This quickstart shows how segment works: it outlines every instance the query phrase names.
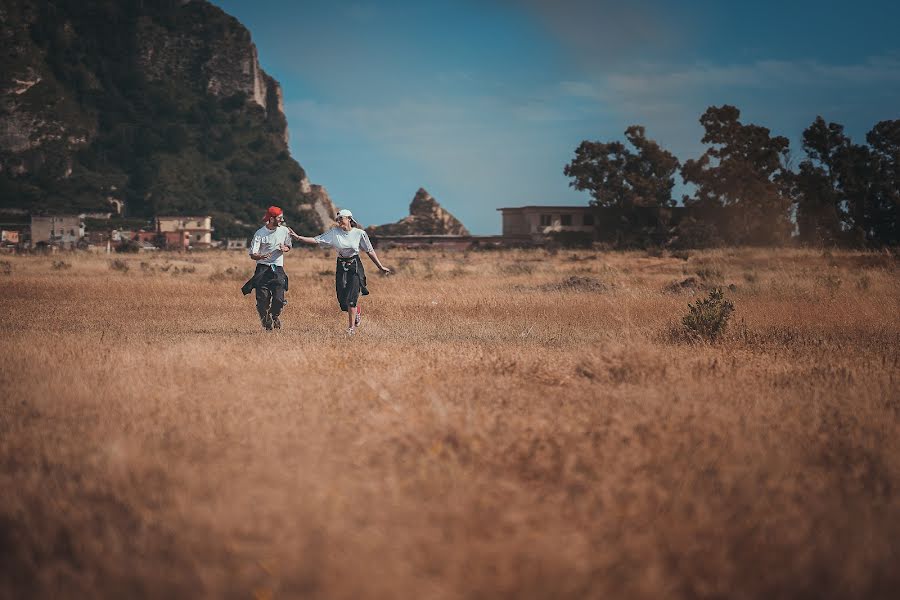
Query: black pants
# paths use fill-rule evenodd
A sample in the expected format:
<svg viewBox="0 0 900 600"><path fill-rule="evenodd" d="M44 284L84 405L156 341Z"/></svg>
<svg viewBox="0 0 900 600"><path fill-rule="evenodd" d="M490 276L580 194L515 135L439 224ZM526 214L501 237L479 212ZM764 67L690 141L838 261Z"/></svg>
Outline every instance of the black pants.
<svg viewBox="0 0 900 600"><path fill-rule="evenodd" d="M366 287L366 277L363 265L358 254L350 259L338 258L336 268L336 293L338 302L342 311L346 311L357 306L359 294L368 295L368 291Z"/></svg>
<svg viewBox="0 0 900 600"><path fill-rule="evenodd" d="M276 266L274 270L268 265L258 265L256 274L254 276L257 308L260 318L264 318L268 312L273 317L277 317L281 314L285 301L285 292L287 288L287 276L282 266Z"/></svg>

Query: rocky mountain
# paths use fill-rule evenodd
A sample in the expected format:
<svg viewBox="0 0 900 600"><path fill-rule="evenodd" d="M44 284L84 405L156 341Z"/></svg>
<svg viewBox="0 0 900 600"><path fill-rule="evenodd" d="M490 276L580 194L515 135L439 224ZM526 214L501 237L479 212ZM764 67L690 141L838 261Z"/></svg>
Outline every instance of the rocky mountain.
<svg viewBox="0 0 900 600"><path fill-rule="evenodd" d="M205 0L1 0L0 13L0 208L18 208L47 213L108 209L111 201L124 201L128 217L147 217L159 214L212 213L219 237L243 234L257 227L262 209L275 202L285 207L292 223L320 228L331 220L335 210L323 188L310 183L303 168L289 155L281 86L261 68L250 34L238 21Z"/></svg>
<svg viewBox="0 0 900 600"><path fill-rule="evenodd" d="M424 188L420 188L416 193L410 205L410 215L397 222L378 226L371 226L366 230L372 235L469 235L468 231L459 220L441 206Z"/></svg>

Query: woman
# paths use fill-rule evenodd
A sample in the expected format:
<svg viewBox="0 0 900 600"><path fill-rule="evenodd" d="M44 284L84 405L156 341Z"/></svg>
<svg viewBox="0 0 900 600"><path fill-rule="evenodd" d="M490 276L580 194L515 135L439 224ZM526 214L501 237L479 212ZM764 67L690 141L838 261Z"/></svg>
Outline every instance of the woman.
<svg viewBox="0 0 900 600"><path fill-rule="evenodd" d="M362 249L385 275L391 271L382 265L373 248L366 232L357 225L350 210L341 209L336 216L337 226L316 237L307 237L298 235L292 229L288 229L293 238L304 243L332 247L338 250L336 273L336 294L341 310L348 313L348 335L354 335L361 318L361 308L358 303L359 294L367 295L365 272L358 253Z"/></svg>

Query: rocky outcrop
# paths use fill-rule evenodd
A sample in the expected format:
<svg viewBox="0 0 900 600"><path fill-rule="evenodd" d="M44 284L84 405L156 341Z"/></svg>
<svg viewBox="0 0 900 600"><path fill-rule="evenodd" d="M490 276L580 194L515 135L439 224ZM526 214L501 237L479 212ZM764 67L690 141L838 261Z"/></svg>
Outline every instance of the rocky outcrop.
<svg viewBox="0 0 900 600"><path fill-rule="evenodd" d="M280 85L260 67L256 45L251 42L250 32L235 19L223 14L218 19L198 20L191 25L190 34L173 36L165 24L148 17L141 17L138 21L136 31L137 63L148 81L165 82L204 91L215 97L224 98L239 94L267 111L275 111L283 116ZM218 11L213 6L203 10Z"/></svg>
<svg viewBox="0 0 900 600"><path fill-rule="evenodd" d="M410 215L395 223L368 227L367 231L372 235L469 235L469 232L462 223L440 205L424 188L420 188L415 195L410 205Z"/></svg>
<svg viewBox="0 0 900 600"><path fill-rule="evenodd" d="M0 61L0 173L19 175L42 168L55 170L55 175L64 176L71 163L70 156L90 140L96 130L95 119L89 116L69 94L64 94L47 68L45 55L35 48L32 28L41 16L34 3L10 0L0 5L0 44L4 55ZM63 25L57 35L61 44L71 41L72 29ZM35 155L32 151L44 146L51 148L52 160L44 155Z"/></svg>
<svg viewBox="0 0 900 600"><path fill-rule="evenodd" d="M300 189L303 196L303 201L297 206L300 210L305 211L313 215L321 229L326 229L333 223L337 210L329 196L327 191L323 186L319 185L310 184L308 180L304 178L300 183Z"/></svg>
<svg viewBox="0 0 900 600"><path fill-rule="evenodd" d="M101 209L112 191L128 200L129 216L152 216L156 214L206 213L214 215L217 234L230 237L244 234L259 211L274 202L286 208L296 225L316 230L332 223L335 209L324 188L310 184L303 168L290 156L281 85L261 68L257 50L246 27L207 0L42 0L3 0L0 4L0 187L7 192L0 199L0 207L15 207L37 212L69 212Z"/></svg>

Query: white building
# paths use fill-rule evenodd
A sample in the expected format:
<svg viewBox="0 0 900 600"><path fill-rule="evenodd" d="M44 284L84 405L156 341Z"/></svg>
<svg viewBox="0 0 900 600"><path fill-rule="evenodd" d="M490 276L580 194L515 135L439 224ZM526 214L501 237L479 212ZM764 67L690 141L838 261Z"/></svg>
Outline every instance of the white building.
<svg viewBox="0 0 900 600"><path fill-rule="evenodd" d="M161 216L156 218L156 232L166 238L167 246L171 248L186 249L192 247L210 247L212 241L211 234L213 230L211 216Z"/></svg>
<svg viewBox="0 0 900 600"><path fill-rule="evenodd" d="M58 215L54 216L31 216L31 247L36 248L42 246L53 246L65 249L74 249L77 244L85 235L84 215Z"/></svg>

